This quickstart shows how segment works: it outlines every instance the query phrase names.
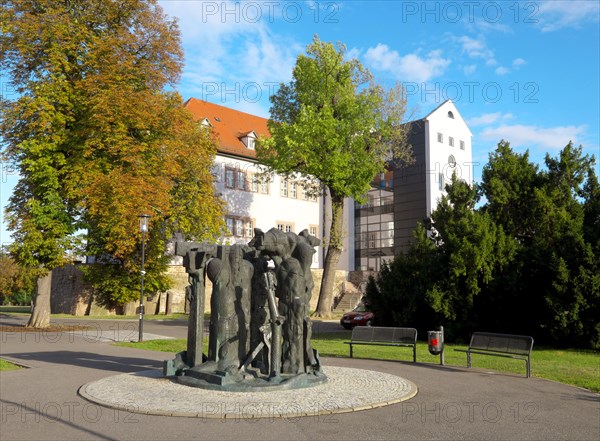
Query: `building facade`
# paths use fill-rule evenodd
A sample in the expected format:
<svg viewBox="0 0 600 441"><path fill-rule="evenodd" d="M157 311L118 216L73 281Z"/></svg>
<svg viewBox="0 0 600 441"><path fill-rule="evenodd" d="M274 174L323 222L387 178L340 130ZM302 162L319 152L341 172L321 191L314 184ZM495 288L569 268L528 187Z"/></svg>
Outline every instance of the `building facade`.
<svg viewBox="0 0 600 441"><path fill-rule="evenodd" d="M344 209L344 231L347 238L338 266L341 271L378 271L382 263L393 259L394 255L406 251L413 240L413 232L419 222L430 216L444 192L444 186L450 182L453 173L467 182L473 182L472 134L453 102L448 99L423 118L410 122L408 141L412 146L415 162L410 166L393 169L376 177L364 205L348 199ZM312 234L320 238L326 237L330 223L327 197L311 197L305 192L301 182L289 180L275 174L269 179L263 179L259 172L254 143L258 137L269 135L266 119L191 97L185 104L199 123L212 129L218 139L218 150L213 171L217 192L227 205L226 223L228 235L221 239L227 243L247 243L252 237L255 226L264 230L276 227L284 231L298 233L306 228ZM313 268L322 268L324 249L321 245L314 257Z"/></svg>
<svg viewBox="0 0 600 441"><path fill-rule="evenodd" d="M322 198L310 196L304 189L301 182L287 179L274 173L269 179L261 176L256 157L255 144L256 139L263 136L269 136L266 119L191 97L185 104L199 124L211 128L218 141L218 147L213 172L217 193L226 203L226 212L225 221L228 232L221 240L225 243L248 243L254 234L252 229L259 228L266 231L274 226L285 232L299 233L308 228L310 234L322 239ZM321 250L314 255L313 268L321 268Z"/></svg>
<svg viewBox="0 0 600 441"><path fill-rule="evenodd" d="M423 118L409 123L408 143L412 146L415 162L409 166L395 169L375 179L366 204L355 206L355 270L368 271L378 271L382 263L393 259L394 255L407 251L413 239L413 233L418 223L431 215L445 191L445 185L450 183L453 173L460 179L470 183L473 181L472 134L452 100L447 100Z"/></svg>

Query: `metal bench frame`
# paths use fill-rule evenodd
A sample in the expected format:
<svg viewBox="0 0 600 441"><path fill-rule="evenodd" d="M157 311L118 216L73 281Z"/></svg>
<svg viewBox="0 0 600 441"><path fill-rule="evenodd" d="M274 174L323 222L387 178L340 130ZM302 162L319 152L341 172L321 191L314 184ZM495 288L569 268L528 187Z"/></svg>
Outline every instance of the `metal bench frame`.
<svg viewBox="0 0 600 441"><path fill-rule="evenodd" d="M480 332L474 332L471 337L468 349L455 349L455 351L464 352L467 354L467 364L468 368L472 367L471 355L476 354L502 357L525 360L526 366L526 378L531 377L531 353L534 341L533 337L529 336Z"/></svg>
<svg viewBox="0 0 600 441"><path fill-rule="evenodd" d="M345 343L350 346L350 357L353 358L353 345L369 345L386 346L409 347L413 347L413 362L416 362L416 354L417 332L416 328L381 327L373 327L355 326L352 332L351 341Z"/></svg>

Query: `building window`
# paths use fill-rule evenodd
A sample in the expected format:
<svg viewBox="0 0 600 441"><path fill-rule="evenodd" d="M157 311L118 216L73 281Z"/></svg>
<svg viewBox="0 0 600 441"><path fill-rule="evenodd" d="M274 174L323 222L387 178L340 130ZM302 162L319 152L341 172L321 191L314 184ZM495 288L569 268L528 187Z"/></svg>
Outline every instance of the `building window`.
<svg viewBox="0 0 600 441"><path fill-rule="evenodd" d="M227 233L228 235L232 235L233 234L234 224L234 219L230 217L226 217L225 220L226 221Z"/></svg>
<svg viewBox="0 0 600 441"><path fill-rule="evenodd" d="M232 169L226 168L225 171L225 184L227 188L234 188L235 184L235 171Z"/></svg>
<svg viewBox="0 0 600 441"><path fill-rule="evenodd" d="M290 222L284 221L278 221L277 224L277 228L281 231L286 232L284 233L290 232L294 232L294 224Z"/></svg>
<svg viewBox="0 0 600 441"><path fill-rule="evenodd" d="M242 219L235 219L235 236L239 237L243 237L244 233L244 223Z"/></svg>
<svg viewBox="0 0 600 441"><path fill-rule="evenodd" d="M452 119L454 119L454 116L452 111L448 111L448 117Z"/></svg>
<svg viewBox="0 0 600 441"><path fill-rule="evenodd" d="M269 194L269 185L268 178L266 177L262 177L260 181L260 189L261 193L265 194Z"/></svg>
<svg viewBox="0 0 600 441"><path fill-rule="evenodd" d="M296 199L297 197L297 185L294 183L290 183L290 197Z"/></svg>
<svg viewBox="0 0 600 441"><path fill-rule="evenodd" d="M309 234L313 236L318 237L318 226L314 225L310 225L309 228Z"/></svg>
<svg viewBox="0 0 600 441"><path fill-rule="evenodd" d="M254 220L243 217L235 216L226 216L225 219L226 225L228 232L226 233L230 236L244 238L244 237L249 239L253 237Z"/></svg>
<svg viewBox="0 0 600 441"><path fill-rule="evenodd" d="M254 138L249 136L247 139L247 148L253 150L255 149L255 140Z"/></svg>
<svg viewBox="0 0 600 441"><path fill-rule="evenodd" d="M448 159L448 163L451 168L455 168L456 166L456 160L454 156L452 155L450 155Z"/></svg>
<svg viewBox="0 0 600 441"><path fill-rule="evenodd" d="M247 190L246 180L246 176L244 171L238 171L237 174L237 188L241 190Z"/></svg>
<svg viewBox="0 0 600 441"><path fill-rule="evenodd" d="M461 150L465 150L465 145L464 141L461 140L460 143L460 148Z"/></svg>
<svg viewBox="0 0 600 441"><path fill-rule="evenodd" d="M437 133L437 138L438 142L443 143L443 134L441 133Z"/></svg>
<svg viewBox="0 0 600 441"><path fill-rule="evenodd" d="M283 197L288 197L288 180L285 178L281 178L281 182L280 195Z"/></svg>
<svg viewBox="0 0 600 441"><path fill-rule="evenodd" d="M309 199L308 193L306 189L307 188L302 187L302 199L306 201L310 200Z"/></svg>
<svg viewBox="0 0 600 441"><path fill-rule="evenodd" d="M245 236L249 238L253 237L254 233L253 228L254 230L254 222L251 220L247 220L245 224L245 228L246 232L245 231Z"/></svg>
<svg viewBox="0 0 600 441"><path fill-rule="evenodd" d="M250 186L250 190L253 192L258 192L259 186L259 180L258 175L254 174L251 175Z"/></svg>
<svg viewBox="0 0 600 441"><path fill-rule="evenodd" d="M377 242L377 233L373 232L368 234L369 238L369 248L376 248Z"/></svg>
<svg viewBox="0 0 600 441"><path fill-rule="evenodd" d="M440 172L438 176L439 182L439 190L442 191L444 190L444 175L441 173Z"/></svg>
<svg viewBox="0 0 600 441"><path fill-rule="evenodd" d="M453 147L454 145L454 139L453 137L449 137L449 146Z"/></svg>

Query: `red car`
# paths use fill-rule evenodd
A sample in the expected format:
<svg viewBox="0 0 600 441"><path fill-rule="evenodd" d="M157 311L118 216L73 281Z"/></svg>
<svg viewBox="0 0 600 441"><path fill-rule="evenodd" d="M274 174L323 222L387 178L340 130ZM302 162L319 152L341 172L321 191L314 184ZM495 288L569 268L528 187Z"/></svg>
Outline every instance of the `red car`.
<svg viewBox="0 0 600 441"><path fill-rule="evenodd" d="M344 314L340 320L340 324L346 329L351 329L356 326L372 326L372 323L374 315L373 313L366 310L365 305L361 303L351 311Z"/></svg>

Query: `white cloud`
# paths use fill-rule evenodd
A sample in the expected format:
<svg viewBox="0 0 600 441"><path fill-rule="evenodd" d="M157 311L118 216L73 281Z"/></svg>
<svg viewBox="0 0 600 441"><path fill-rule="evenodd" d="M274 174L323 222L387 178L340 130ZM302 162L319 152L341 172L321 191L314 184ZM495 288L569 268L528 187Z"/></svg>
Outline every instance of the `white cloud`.
<svg viewBox="0 0 600 441"><path fill-rule="evenodd" d="M476 71L477 66L475 64L471 64L464 67L463 70L464 74L468 76L472 74Z"/></svg>
<svg viewBox="0 0 600 441"><path fill-rule="evenodd" d="M475 39L465 35L458 38L458 40L462 46L462 51L466 53L470 58L479 59L489 60L494 59L494 52L488 48L486 43L482 37Z"/></svg>
<svg viewBox="0 0 600 441"><path fill-rule="evenodd" d="M396 51L390 49L386 44L379 44L375 47L371 47L365 52L364 59L375 69L381 71L388 72L395 76L399 81L407 81L424 82L443 74L445 70L450 64L450 60L443 58L440 50L430 51L427 55L423 57L416 53L413 53L402 56Z"/></svg>
<svg viewBox="0 0 600 441"><path fill-rule="evenodd" d="M526 61L522 58L517 58L513 60L512 65L513 67L517 68L526 64Z"/></svg>
<svg viewBox="0 0 600 441"><path fill-rule="evenodd" d="M496 113L489 113L483 114L479 116L468 119L467 122L469 126L474 126L487 125L495 123L501 120L508 120L514 117L512 113L494 112Z"/></svg>
<svg viewBox="0 0 600 441"><path fill-rule="evenodd" d="M348 60L354 59L358 59L360 57L361 53L360 49L354 47L346 51L345 58Z"/></svg>
<svg viewBox="0 0 600 441"><path fill-rule="evenodd" d="M500 66L494 70L497 75L505 75L509 73L510 71L506 67Z"/></svg>
<svg viewBox="0 0 600 441"><path fill-rule="evenodd" d="M539 127L540 126L522 125L504 125L484 129L478 136L483 140L498 142L501 138L508 141L513 145L527 147L532 146L538 146L550 150L558 150L563 148L570 140L576 145L581 144L587 127L585 125L575 126Z"/></svg>
<svg viewBox="0 0 600 441"><path fill-rule="evenodd" d="M466 21L467 28L471 29L475 31L483 33L498 32L508 34L513 34L514 30L508 25L504 24L499 21L495 23L485 19L485 17L475 15L472 25Z"/></svg>
<svg viewBox="0 0 600 441"><path fill-rule="evenodd" d="M537 3L539 9L531 14L531 19L536 20L542 32L550 32L569 27L572 28L578 28L587 23L598 23L600 16L600 2L593 0L547 0Z"/></svg>
<svg viewBox="0 0 600 441"><path fill-rule="evenodd" d="M185 52L186 63L182 80L182 89L198 98L220 101L224 104L230 101L242 102L248 101L243 88L258 84L266 99L271 83L289 82L297 54L304 50L303 46L280 35L275 35L268 27L269 19L277 15L272 11L258 9L263 5L255 3L245 9L237 2L192 2L180 0L164 0L159 2L167 15L178 18ZM251 102L256 95L255 87L252 91Z"/></svg>

